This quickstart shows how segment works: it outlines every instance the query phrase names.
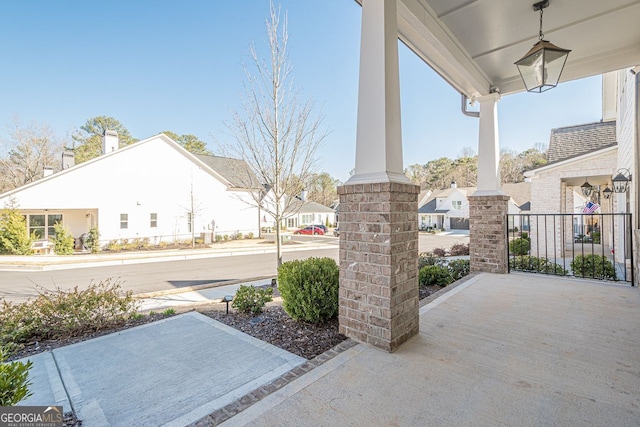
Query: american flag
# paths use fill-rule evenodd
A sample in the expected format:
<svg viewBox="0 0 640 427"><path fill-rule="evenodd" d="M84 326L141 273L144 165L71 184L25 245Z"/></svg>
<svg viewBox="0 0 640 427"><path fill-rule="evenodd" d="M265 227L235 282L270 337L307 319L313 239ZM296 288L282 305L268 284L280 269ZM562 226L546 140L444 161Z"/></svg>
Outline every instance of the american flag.
<svg viewBox="0 0 640 427"><path fill-rule="evenodd" d="M583 210L583 213L586 214L593 214L596 210L600 208L600 206L599 204L588 201L585 206Z"/></svg>

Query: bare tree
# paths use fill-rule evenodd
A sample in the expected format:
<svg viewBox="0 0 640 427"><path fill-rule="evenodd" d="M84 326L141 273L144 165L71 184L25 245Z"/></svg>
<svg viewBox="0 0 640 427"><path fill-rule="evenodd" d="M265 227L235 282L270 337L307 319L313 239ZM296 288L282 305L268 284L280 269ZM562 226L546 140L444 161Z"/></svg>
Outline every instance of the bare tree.
<svg viewBox="0 0 640 427"><path fill-rule="evenodd" d="M17 118L14 119L10 129L10 139L0 141L1 146L0 155L0 193L16 188L34 181L43 177L45 167L50 167L54 169L60 169L61 161L62 146L49 126L45 124L36 124L22 125Z"/></svg>
<svg viewBox="0 0 640 427"><path fill-rule="evenodd" d="M254 73L245 66L245 97L242 111L233 113L231 122L225 123L236 143L223 149L233 156L244 161L254 176L253 180L247 172L247 188L256 187L252 183L256 177L264 187L265 191L253 191L250 202L272 217L276 226L277 264L282 265L281 229L282 222L299 204L298 195L303 191L303 185L316 170L316 153L327 132L322 126L323 117L314 114L314 104L311 100L301 101L299 91L293 86L292 67L287 54L288 31L286 12L284 20L280 21L280 11L271 2L269 18L266 23L270 56L266 61L259 58L254 45L249 46Z"/></svg>

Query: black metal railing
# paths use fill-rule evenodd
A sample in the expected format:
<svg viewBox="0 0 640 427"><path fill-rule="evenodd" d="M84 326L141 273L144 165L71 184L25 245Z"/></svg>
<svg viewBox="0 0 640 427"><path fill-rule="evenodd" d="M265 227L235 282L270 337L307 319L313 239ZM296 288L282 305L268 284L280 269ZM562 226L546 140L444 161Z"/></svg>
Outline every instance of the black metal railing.
<svg viewBox="0 0 640 427"><path fill-rule="evenodd" d="M634 286L634 276L632 242L632 219L630 213L598 213L594 214L507 214L507 250L509 271L519 271L629 282Z"/></svg>

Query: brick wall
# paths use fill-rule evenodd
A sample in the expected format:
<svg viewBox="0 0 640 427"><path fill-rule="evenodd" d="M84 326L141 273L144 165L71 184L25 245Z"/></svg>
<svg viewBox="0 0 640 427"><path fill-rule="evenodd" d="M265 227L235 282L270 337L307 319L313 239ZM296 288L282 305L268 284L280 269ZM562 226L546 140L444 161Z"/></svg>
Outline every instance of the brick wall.
<svg viewBox="0 0 640 427"><path fill-rule="evenodd" d="M508 203L511 197L504 195L493 195L489 196L469 196L470 227L470 267L472 272L507 273L506 223L506 215L508 211Z"/></svg>
<svg viewBox="0 0 640 427"><path fill-rule="evenodd" d="M340 277L339 310L340 332L356 340L374 345L387 351L394 351L399 345L418 332L418 309L419 305L417 260L418 256L418 242L417 201L420 187L411 184L389 183L344 185L338 188L340 200Z"/></svg>

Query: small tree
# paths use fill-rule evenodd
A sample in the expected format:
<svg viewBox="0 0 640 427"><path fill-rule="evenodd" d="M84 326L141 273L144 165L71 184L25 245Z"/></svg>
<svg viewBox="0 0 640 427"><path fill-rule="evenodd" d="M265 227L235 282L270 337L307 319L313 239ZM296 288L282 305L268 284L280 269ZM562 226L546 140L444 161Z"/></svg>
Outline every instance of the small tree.
<svg viewBox="0 0 640 427"><path fill-rule="evenodd" d="M313 101L300 102L300 97L291 80L292 67L287 54L288 35L286 17L281 23L279 11L271 4L267 28L270 56L266 62L259 58L254 46L249 49L256 71L254 75L245 67L247 81L244 111L233 113L233 120L225 124L236 141L235 145L226 148L230 155L244 161L250 170L236 170L239 179L246 176L243 187L254 189L248 202L273 218L276 229L276 243L277 265L282 265L282 255L280 227L286 217L296 212L300 205L298 198L304 188L304 183L309 182L316 169L317 151L327 133L322 128L322 117L315 117ZM256 189L256 177L263 188Z"/></svg>
<svg viewBox="0 0 640 427"><path fill-rule="evenodd" d="M86 241L85 242L91 253L98 253L100 250L100 246L99 237L100 237L98 229L96 227L92 227L89 231L86 237Z"/></svg>
<svg viewBox="0 0 640 427"><path fill-rule="evenodd" d="M27 255L32 253L31 245L33 241L27 232L26 219L17 209L14 200L11 200L0 216L0 253L18 255Z"/></svg>
<svg viewBox="0 0 640 427"><path fill-rule="evenodd" d="M60 223L56 222L54 225L55 234L54 241L54 253L57 255L72 255L74 250L74 238Z"/></svg>

